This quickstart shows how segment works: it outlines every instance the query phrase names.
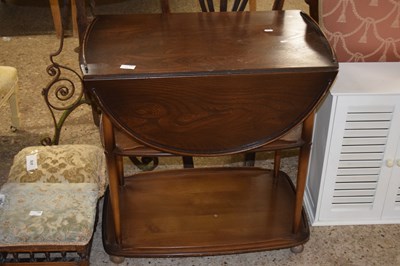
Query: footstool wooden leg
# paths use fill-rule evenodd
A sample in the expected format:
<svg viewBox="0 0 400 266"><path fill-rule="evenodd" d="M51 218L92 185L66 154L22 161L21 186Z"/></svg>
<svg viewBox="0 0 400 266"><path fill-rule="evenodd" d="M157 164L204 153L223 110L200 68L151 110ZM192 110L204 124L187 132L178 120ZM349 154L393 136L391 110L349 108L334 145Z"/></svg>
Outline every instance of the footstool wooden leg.
<svg viewBox="0 0 400 266"><path fill-rule="evenodd" d="M302 253L304 249L304 245L297 245L299 246L295 246L290 248L291 252L296 253L294 254Z"/></svg>

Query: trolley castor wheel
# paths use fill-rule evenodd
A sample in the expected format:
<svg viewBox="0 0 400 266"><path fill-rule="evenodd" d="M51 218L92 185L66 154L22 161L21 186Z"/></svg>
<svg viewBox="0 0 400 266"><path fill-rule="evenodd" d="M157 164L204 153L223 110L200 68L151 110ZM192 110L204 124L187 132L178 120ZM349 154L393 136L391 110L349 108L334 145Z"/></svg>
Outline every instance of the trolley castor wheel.
<svg viewBox="0 0 400 266"><path fill-rule="evenodd" d="M304 248L304 245L297 245L299 246L295 246L290 248L291 252L295 253L296 254L303 252Z"/></svg>
<svg viewBox="0 0 400 266"><path fill-rule="evenodd" d="M125 258L123 257L110 255L109 257L110 261L116 264L119 264L124 262Z"/></svg>

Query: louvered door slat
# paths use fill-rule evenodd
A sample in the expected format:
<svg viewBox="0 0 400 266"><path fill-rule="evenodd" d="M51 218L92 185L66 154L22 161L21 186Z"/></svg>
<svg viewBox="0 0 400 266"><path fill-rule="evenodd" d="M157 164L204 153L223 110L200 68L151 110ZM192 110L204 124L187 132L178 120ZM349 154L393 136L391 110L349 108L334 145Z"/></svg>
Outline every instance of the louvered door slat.
<svg viewBox="0 0 400 266"><path fill-rule="evenodd" d="M345 130L344 135L345 138L350 137L387 137L388 135L389 130L385 128L386 129L363 129L359 130L355 129L349 130Z"/></svg>
<svg viewBox="0 0 400 266"><path fill-rule="evenodd" d="M336 182L340 183L347 182L377 182L379 179L379 175L342 175L336 177Z"/></svg>
<svg viewBox="0 0 400 266"><path fill-rule="evenodd" d="M394 107L395 106L387 105L373 105L375 106L368 104L370 105L358 105L348 106L348 114L355 113L363 113L367 114L374 113L393 113Z"/></svg>
<svg viewBox="0 0 400 266"><path fill-rule="evenodd" d="M342 149L342 153L376 153L378 152L383 153L385 149L385 145L368 145L370 146L364 145L366 146L343 146Z"/></svg>
<svg viewBox="0 0 400 266"><path fill-rule="evenodd" d="M353 129L386 129L390 127L390 121L366 121L352 122L350 121L346 123L346 130Z"/></svg>
<svg viewBox="0 0 400 266"><path fill-rule="evenodd" d="M385 137L377 137L373 138L363 137L354 137L352 138L344 138L343 141L343 145L385 145L387 140L387 138Z"/></svg>
<svg viewBox="0 0 400 266"><path fill-rule="evenodd" d="M393 114L393 107L389 106L349 106L346 115L344 127L344 136L342 140L340 152L340 158L337 169L332 201L332 208L359 208L372 207L375 198L384 157L383 156L386 147L388 134L391 125L391 121Z"/></svg>
<svg viewBox="0 0 400 266"><path fill-rule="evenodd" d="M349 112L347 117L347 121L389 121L391 120L392 112L383 112L385 113L373 112L370 113L366 112L355 112L351 113Z"/></svg>
<svg viewBox="0 0 400 266"><path fill-rule="evenodd" d="M335 204L364 204L368 203L369 204L373 203L374 198L373 196L365 197L361 196L363 197L351 196L353 197L335 197L332 203Z"/></svg>
<svg viewBox="0 0 400 266"><path fill-rule="evenodd" d="M335 187L335 191L338 190L343 190L348 189L348 190L352 189L356 190L363 189L376 189L377 185L377 183L375 182L349 182L347 183L336 183Z"/></svg>
<svg viewBox="0 0 400 266"><path fill-rule="evenodd" d="M340 156L340 162L346 161L349 160L354 161L373 160L381 161L383 158L383 153L379 152L375 153L342 153Z"/></svg>
<svg viewBox="0 0 400 266"><path fill-rule="evenodd" d="M372 160L346 160L344 161L340 161L339 164L339 169L348 168L377 168L381 167L381 162L378 160L370 161Z"/></svg>
<svg viewBox="0 0 400 266"><path fill-rule="evenodd" d="M345 197L354 196L352 197L359 196L366 196L373 197L375 194L375 190L373 189L367 190L369 189L364 189L366 190L336 190L334 194L335 197Z"/></svg>
<svg viewBox="0 0 400 266"><path fill-rule="evenodd" d="M380 168L367 168L359 167L361 168L338 169L337 174L338 176L343 175L378 175L380 172Z"/></svg>

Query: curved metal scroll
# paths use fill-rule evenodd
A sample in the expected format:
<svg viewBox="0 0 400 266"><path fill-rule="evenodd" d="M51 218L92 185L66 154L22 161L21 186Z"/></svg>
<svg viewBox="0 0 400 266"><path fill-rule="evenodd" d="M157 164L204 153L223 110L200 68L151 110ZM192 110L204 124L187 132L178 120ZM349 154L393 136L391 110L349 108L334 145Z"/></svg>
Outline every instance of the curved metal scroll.
<svg viewBox="0 0 400 266"><path fill-rule="evenodd" d="M64 46L64 30L61 28L60 44L58 50L50 55L51 64L45 69L49 76L53 77L49 83L42 91L42 95L51 114L54 126L54 133L53 138L49 137L46 137L41 140L41 145L58 145L60 140L61 130L66 120L73 111L82 104L87 104L91 105L92 101L85 95L84 90L82 77L74 70L72 68L58 64L54 59L61 54ZM131 161L140 169L149 171L155 169L158 165L158 158L154 157L143 157L139 159L135 157L130 157ZM93 115L95 124L98 125L98 116Z"/></svg>
<svg viewBox="0 0 400 266"><path fill-rule="evenodd" d="M42 145L57 145L59 142L61 130L67 118L76 108L82 104L90 104L90 102L85 96L83 88L82 78L76 71L69 67L61 65L55 62L55 58L61 54L64 44L64 31L61 29L60 44L58 50L55 52L50 54L50 59L51 63L46 70L49 75L53 78L49 84L42 90L42 95L51 113L55 130L53 138L47 137L41 140Z"/></svg>

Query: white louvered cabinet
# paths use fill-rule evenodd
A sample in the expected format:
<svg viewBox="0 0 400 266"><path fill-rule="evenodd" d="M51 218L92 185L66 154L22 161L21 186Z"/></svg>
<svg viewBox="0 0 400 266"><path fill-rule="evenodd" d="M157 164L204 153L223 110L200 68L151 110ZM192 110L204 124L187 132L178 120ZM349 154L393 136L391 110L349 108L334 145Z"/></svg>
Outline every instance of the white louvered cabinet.
<svg viewBox="0 0 400 266"><path fill-rule="evenodd" d="M313 225L358 224L389 223L400 223L400 62L393 63L346 63L340 64L338 77L331 89L331 93L321 105L316 114L313 141L305 199L305 205Z"/></svg>

